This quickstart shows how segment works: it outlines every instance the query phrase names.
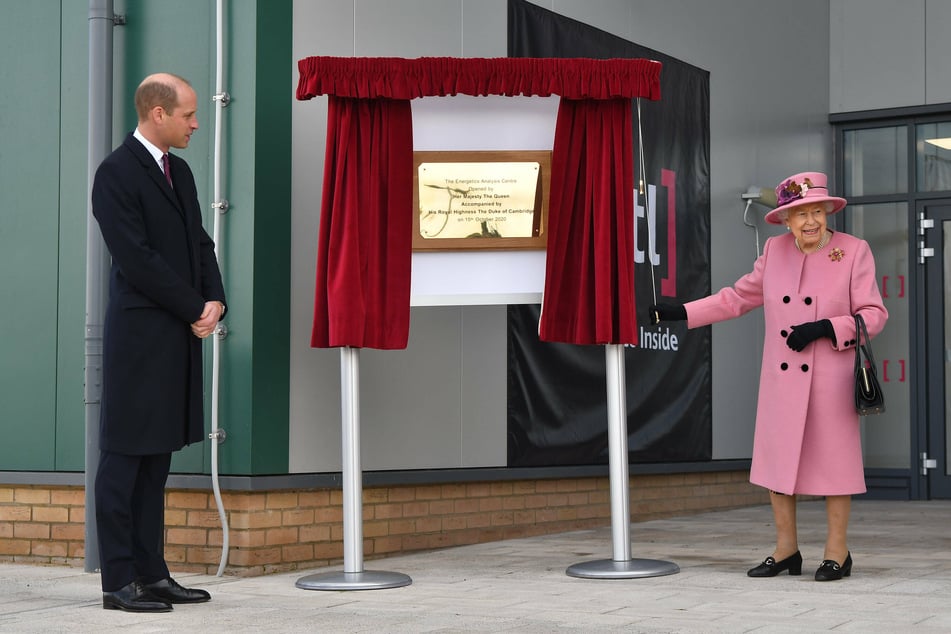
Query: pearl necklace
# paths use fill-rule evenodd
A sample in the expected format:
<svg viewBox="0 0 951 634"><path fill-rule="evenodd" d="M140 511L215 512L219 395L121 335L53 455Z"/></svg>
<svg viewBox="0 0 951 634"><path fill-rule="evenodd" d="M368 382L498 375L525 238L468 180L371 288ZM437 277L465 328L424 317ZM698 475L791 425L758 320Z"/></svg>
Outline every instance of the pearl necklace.
<svg viewBox="0 0 951 634"><path fill-rule="evenodd" d="M815 252L823 248L827 244L830 234L829 230L825 230L821 239L819 243L816 247L811 253ZM795 243L798 250L802 253L807 254L802 248L799 242L797 237Z"/></svg>

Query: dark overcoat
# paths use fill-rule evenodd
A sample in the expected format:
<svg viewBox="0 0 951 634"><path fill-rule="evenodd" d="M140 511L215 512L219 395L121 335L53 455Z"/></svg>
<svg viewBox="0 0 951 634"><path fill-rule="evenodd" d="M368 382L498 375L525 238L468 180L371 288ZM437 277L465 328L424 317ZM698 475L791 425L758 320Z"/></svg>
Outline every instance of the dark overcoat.
<svg viewBox="0 0 951 634"><path fill-rule="evenodd" d="M103 348L103 383L100 430L100 449L130 455L167 454L203 438L202 341L191 332L191 324L199 319L206 301L226 301L212 240L203 228L194 176L184 160L171 154L169 158L174 189L168 184L158 164L142 143L129 133L123 144L108 156L97 170L92 191L92 210L112 258Z"/></svg>

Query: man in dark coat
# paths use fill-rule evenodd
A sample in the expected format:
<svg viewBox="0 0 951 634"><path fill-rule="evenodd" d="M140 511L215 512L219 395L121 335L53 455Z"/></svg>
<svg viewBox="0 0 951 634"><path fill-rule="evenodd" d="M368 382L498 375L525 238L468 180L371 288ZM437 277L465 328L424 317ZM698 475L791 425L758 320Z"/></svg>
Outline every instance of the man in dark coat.
<svg viewBox="0 0 951 634"><path fill-rule="evenodd" d="M98 167L92 191L92 210L112 258L109 299L104 328L103 388L100 429L100 459L95 488L96 511L104 608L148 612L172 610L171 604L209 601L210 595L204 590L184 588L171 578L164 558L164 491L173 451L203 439L202 340L212 334L225 311L225 296L212 240L203 228L195 181L186 161L168 153L170 148L185 148L198 126L196 93L185 79L165 73L147 76L135 93L138 128Z"/></svg>

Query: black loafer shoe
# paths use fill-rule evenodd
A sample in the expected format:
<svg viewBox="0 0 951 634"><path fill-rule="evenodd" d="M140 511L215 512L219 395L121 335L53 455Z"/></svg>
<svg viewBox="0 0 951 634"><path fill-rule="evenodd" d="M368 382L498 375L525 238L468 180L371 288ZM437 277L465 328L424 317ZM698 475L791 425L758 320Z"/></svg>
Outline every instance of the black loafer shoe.
<svg viewBox="0 0 951 634"><path fill-rule="evenodd" d="M146 590L157 597L172 604L194 603L207 602L212 598L207 591L201 589L185 588L171 578L167 578L156 582L143 585Z"/></svg>
<svg viewBox="0 0 951 634"><path fill-rule="evenodd" d="M133 612L169 612L173 609L170 603L155 596L148 591L136 580L114 592L103 592L103 608L123 610Z"/></svg>
<svg viewBox="0 0 951 634"><path fill-rule="evenodd" d="M831 560L823 560L820 565L815 574L815 581L827 581L838 580L851 575L852 565L853 564L850 552L849 552L845 561L841 566L838 562Z"/></svg>
<svg viewBox="0 0 951 634"><path fill-rule="evenodd" d="M767 557L762 563L747 571L748 577L772 577L776 576L782 572L788 570L790 575L796 576L801 575L802 563L802 557L800 551L796 551L794 554L778 562L771 556Z"/></svg>

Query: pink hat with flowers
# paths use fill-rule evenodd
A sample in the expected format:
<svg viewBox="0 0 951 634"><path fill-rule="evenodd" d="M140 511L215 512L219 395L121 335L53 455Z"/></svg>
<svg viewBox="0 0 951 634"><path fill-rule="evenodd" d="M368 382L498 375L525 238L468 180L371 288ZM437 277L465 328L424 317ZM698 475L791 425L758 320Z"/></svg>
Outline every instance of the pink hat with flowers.
<svg viewBox="0 0 951 634"><path fill-rule="evenodd" d="M829 202L833 205L827 213L836 213L846 206L847 202L844 198L830 196L827 187L827 178L825 174L816 172L807 172L794 175L781 182L775 189L778 207L767 213L765 217L766 222L773 224L784 224L780 216L781 212L806 204Z"/></svg>

